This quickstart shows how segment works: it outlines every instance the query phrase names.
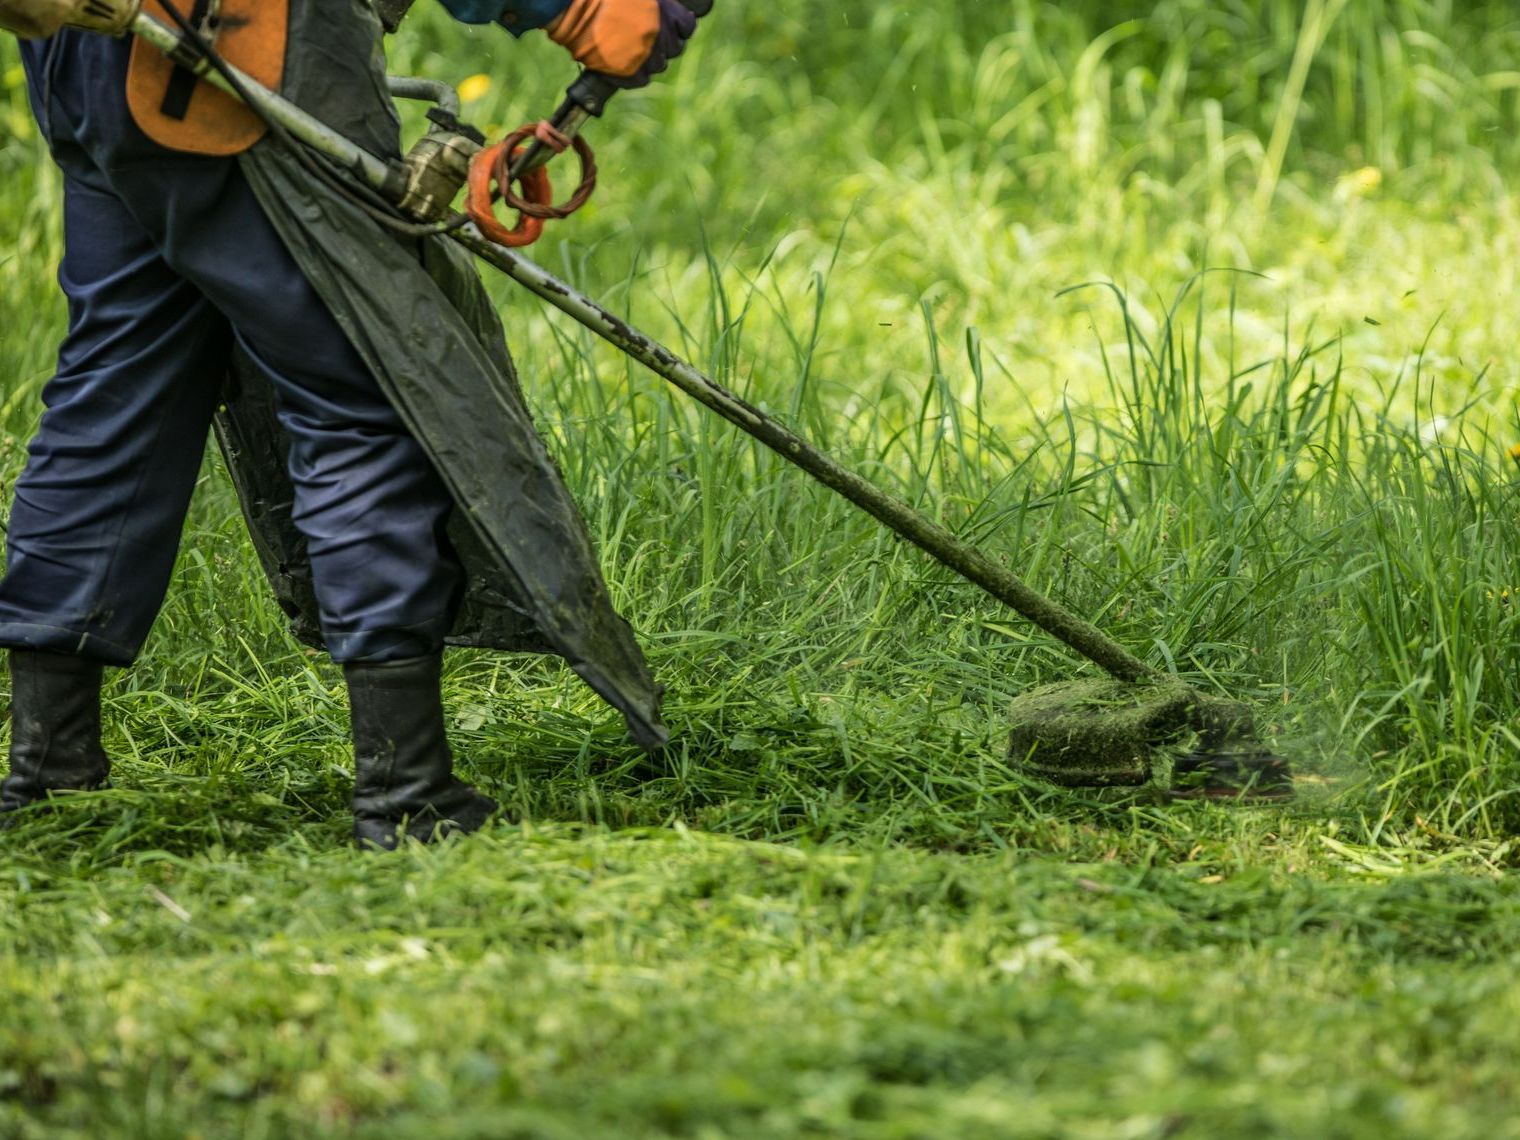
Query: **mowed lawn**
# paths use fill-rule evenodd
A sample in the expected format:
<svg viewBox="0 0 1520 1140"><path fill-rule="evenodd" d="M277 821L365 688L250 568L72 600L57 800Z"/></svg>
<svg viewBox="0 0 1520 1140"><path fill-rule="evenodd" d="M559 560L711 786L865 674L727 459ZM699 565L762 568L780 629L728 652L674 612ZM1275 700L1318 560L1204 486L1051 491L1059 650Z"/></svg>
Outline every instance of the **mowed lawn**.
<svg viewBox="0 0 1520 1140"><path fill-rule="evenodd" d="M445 691L462 770L504 802L501 822L472 839L375 857L348 848L346 714L338 670L291 640L260 576L219 457L209 452L170 599L139 666L110 675L105 708L116 783L0 835L0 1137L857 1138L1520 1137L1517 848L1520 543L1516 531L1517 115L1520 18L1503 2L1033 4L725 7L721 1L687 59L589 128L604 173L596 204L538 245L535 256L1099 624L1158 667L1256 704L1264 733L1300 772L1298 801L1278 808L1171 804L1158 791L1060 792L1024 778L1005 754L1005 704L1026 687L1093 669L509 285L492 281L539 422L584 506L615 593L666 686L673 747L652 759L628 745L615 717L554 661L452 654ZM18 473L65 316L52 281L61 246L59 183L26 112L16 48L0 42L0 484ZM474 83L468 114L495 135L553 107L570 67L553 45L463 29L426 9L394 43L394 70Z"/></svg>

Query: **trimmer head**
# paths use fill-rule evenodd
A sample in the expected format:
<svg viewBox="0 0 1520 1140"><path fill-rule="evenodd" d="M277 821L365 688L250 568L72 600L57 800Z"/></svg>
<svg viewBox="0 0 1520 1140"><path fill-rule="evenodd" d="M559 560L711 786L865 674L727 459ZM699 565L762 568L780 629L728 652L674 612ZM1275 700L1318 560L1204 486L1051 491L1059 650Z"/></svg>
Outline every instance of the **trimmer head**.
<svg viewBox="0 0 1520 1140"><path fill-rule="evenodd" d="M1065 787L1115 787L1143 785L1152 779L1158 758L1169 750L1181 750L1194 737L1191 750L1173 763L1173 794L1180 798L1289 798L1292 794L1291 772L1287 761L1272 754L1258 739L1250 705L1208 697L1180 682L1130 682L1096 679L1051 684L1020 695L1011 703L1010 764L1030 775Z"/></svg>

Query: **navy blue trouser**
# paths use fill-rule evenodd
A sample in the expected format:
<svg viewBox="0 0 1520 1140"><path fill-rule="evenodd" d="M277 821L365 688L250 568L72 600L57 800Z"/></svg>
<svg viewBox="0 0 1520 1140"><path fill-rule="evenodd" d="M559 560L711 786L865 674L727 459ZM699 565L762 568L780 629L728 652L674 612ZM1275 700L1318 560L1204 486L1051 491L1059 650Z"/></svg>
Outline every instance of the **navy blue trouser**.
<svg viewBox="0 0 1520 1140"><path fill-rule="evenodd" d="M116 665L135 658L163 601L204 447L235 344L271 380L291 446L289 471L295 490L295 522L307 538L325 638L338 661L382 661L426 654L440 647L457 608L463 574L443 532L453 504L438 476L268 222L234 160L177 155L154 144L133 123L123 98L129 42L67 31L52 40L21 44L34 108L64 176L66 250L58 277L69 304L69 330L54 379L44 388L45 413L17 488L8 526L6 575L0 583L0 645L71 652Z"/></svg>

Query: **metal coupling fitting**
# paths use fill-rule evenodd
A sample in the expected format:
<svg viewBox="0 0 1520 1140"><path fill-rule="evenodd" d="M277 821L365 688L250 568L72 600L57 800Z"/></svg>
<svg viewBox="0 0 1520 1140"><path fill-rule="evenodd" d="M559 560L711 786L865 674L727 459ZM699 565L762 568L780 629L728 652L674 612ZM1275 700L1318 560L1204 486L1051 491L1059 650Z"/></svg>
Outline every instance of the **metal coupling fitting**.
<svg viewBox="0 0 1520 1140"><path fill-rule="evenodd" d="M430 115L436 126L414 145L403 161L406 185L398 206L409 216L422 222L438 222L446 219L454 200L467 182L471 161L483 146L484 138L474 129L435 109Z"/></svg>

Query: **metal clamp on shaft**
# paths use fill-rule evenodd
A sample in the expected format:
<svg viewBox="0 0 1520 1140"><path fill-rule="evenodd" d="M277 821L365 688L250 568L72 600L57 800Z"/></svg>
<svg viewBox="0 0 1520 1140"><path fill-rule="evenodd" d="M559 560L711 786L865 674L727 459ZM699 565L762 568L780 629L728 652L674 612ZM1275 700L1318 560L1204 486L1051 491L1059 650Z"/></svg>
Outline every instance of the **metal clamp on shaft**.
<svg viewBox="0 0 1520 1140"><path fill-rule="evenodd" d="M406 173L405 189L398 203L402 211L414 219L430 222L442 221L449 216L451 205L468 180L471 160L483 149L485 138L481 133L440 108L434 108L426 116L435 126L413 146L403 161Z"/></svg>
<svg viewBox="0 0 1520 1140"><path fill-rule="evenodd" d="M440 222L449 218L451 204L466 184L472 160L485 144L485 135L460 117L460 102L452 87L440 82L410 78L390 77L388 81L389 92L396 98L428 101L437 104L426 112L431 128L411 149L402 161L404 187L396 203L409 217L424 222Z"/></svg>

